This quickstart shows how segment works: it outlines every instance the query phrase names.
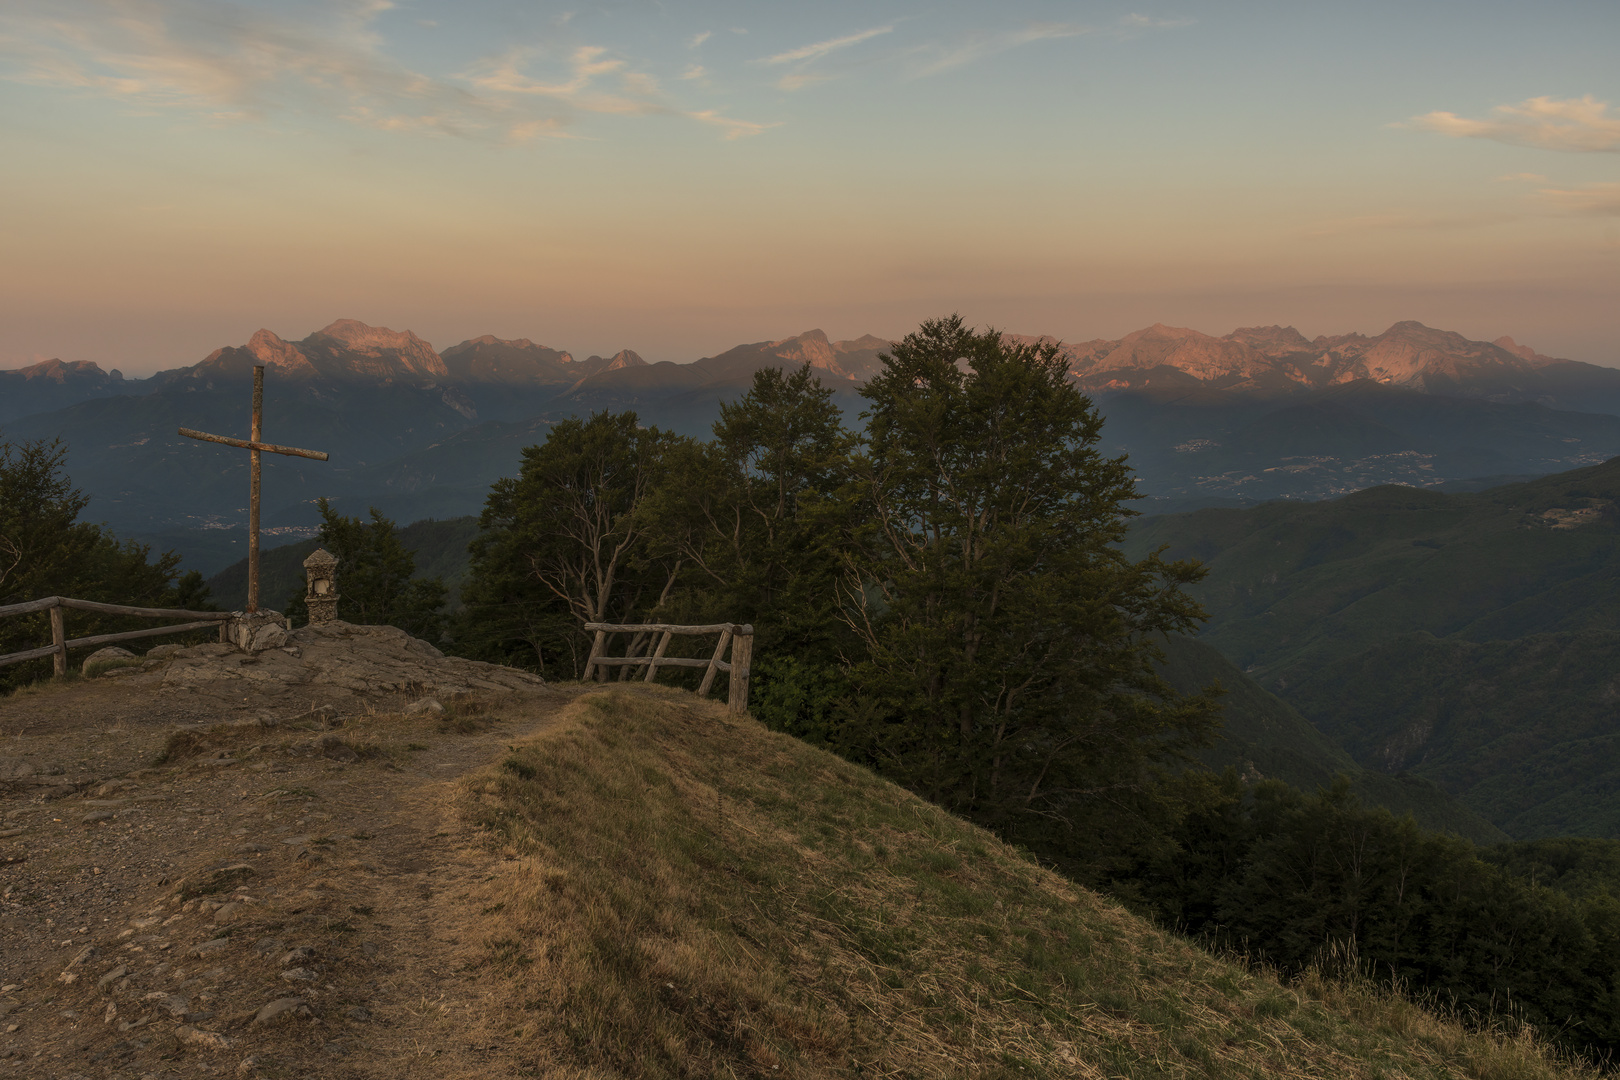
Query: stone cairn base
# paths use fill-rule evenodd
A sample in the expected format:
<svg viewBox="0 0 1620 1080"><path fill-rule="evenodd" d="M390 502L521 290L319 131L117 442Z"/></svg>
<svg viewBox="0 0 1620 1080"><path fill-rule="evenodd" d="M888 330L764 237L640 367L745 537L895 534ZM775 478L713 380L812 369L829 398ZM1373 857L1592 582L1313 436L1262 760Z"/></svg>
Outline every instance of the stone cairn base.
<svg viewBox="0 0 1620 1080"><path fill-rule="evenodd" d="M233 612L231 618L222 624L222 636L225 642L246 653L254 654L286 645L290 631L290 624L286 617L277 611L261 610L253 613Z"/></svg>

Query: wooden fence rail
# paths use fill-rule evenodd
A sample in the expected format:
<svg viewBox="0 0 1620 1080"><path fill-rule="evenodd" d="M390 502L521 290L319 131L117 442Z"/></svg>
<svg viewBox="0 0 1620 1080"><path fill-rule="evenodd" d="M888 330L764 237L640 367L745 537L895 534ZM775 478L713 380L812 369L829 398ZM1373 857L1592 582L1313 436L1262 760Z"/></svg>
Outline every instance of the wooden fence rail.
<svg viewBox="0 0 1620 1080"><path fill-rule="evenodd" d="M583 629L594 632L593 646L581 678L588 681L594 675L603 682L609 666L647 667L644 682L654 682L658 667L705 668L705 673L697 692L701 697L709 693L717 671L728 672L728 710L734 715L746 713L754 629L751 624L724 623L703 625L586 623ZM669 657L664 655L672 636L702 636L718 633L718 642L710 659ZM651 656L612 657L605 655L607 636L614 633L635 634L628 651L633 653L650 641L649 634L660 634ZM730 662L722 659L730 646Z"/></svg>
<svg viewBox="0 0 1620 1080"><path fill-rule="evenodd" d="M0 617L30 614L48 610L52 634L52 645L0 656L0 667L53 655L55 675L64 675L67 669L67 654L70 649L111 644L115 642L175 634L214 626L232 617L230 612L209 612L178 609L133 607L52 596L33 601L0 607ZM69 608L99 613L148 618L189 618L189 622L140 630L69 639L65 635L64 610Z"/></svg>

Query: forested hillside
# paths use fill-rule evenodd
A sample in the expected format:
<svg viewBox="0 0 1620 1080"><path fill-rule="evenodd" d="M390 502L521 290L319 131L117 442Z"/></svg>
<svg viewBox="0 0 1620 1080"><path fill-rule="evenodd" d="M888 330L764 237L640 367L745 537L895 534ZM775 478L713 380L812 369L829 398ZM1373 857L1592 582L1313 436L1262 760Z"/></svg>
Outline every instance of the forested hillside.
<svg viewBox="0 0 1620 1080"><path fill-rule="evenodd" d="M1167 639L1162 673L1169 684L1182 693L1195 693L1207 686L1220 685L1221 727L1217 740L1195 753L1199 761L1216 773L1232 767L1245 781L1278 780L1307 793L1330 787L1341 777L1348 778L1353 795L1369 807L1382 807L1397 816L1410 813L1423 828L1459 835L1482 845L1506 841L1509 835L1454 799L1435 781L1407 773L1394 775L1361 766L1348 752L1303 717L1294 707L1258 685L1203 639L1178 636Z"/></svg>
<svg viewBox="0 0 1620 1080"><path fill-rule="evenodd" d="M1141 521L1132 531L1127 549L1138 553L1165 546L1166 557L1199 558L1210 572L1193 590L1211 614L1202 637L1350 751L1366 767L1430 778L1501 828L1520 839L1564 834L1617 836L1612 794L1620 777L1614 733L1616 612L1620 606L1620 463L1616 461L1479 493L1455 495L1381 487L1322 504L1272 503L1244 511L1208 510Z"/></svg>

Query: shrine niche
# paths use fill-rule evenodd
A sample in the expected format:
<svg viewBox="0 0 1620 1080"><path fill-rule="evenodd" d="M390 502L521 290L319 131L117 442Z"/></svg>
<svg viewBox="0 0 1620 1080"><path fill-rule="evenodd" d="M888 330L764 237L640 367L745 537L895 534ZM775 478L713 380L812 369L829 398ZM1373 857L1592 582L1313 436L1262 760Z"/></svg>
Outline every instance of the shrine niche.
<svg viewBox="0 0 1620 1080"><path fill-rule="evenodd" d="M339 598L336 585L336 568L339 560L324 549L318 548L303 562L307 582L305 600L310 626L336 621L336 606Z"/></svg>

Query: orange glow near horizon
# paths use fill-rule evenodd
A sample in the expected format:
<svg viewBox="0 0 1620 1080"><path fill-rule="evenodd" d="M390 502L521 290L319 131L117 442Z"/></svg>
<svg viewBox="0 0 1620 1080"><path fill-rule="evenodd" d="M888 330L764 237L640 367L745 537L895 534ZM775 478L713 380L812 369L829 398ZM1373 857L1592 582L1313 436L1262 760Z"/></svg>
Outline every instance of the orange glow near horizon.
<svg viewBox="0 0 1620 1080"><path fill-rule="evenodd" d="M1121 11L1073 24L1039 1L990 22L969 5L940 5L915 18L867 6L745 19L717 8L614 19L527 14L517 49L458 9L344 2L312 9L301 52L285 54L286 13L251 3L204 23L181 0L147 0L110 24L104 0L21 0L0 18L0 119L10 151L0 169L7 214L0 228L0 369L58 355L140 374L193 361L264 326L295 339L340 316L415 331L441 348L480 333L526 337L583 355L631 347L650 359L685 360L819 326L835 337L903 334L923 318L957 309L976 323L1076 340L1115 336L1158 320L1216 333L1275 321L1314 333L1374 332L1407 317L1483 339L1508 334L1555 355L1620 366L1613 302L1620 286L1620 84L1597 41L1612 40L1620 15L1571 6L1563 23L1496 8L1459 48L1517 47L1525 59L1510 77L1415 57L1446 20L1393 7L1285 17L1262 5L1151 15ZM1394 52L1372 71L1355 51L1375 39Z"/></svg>

